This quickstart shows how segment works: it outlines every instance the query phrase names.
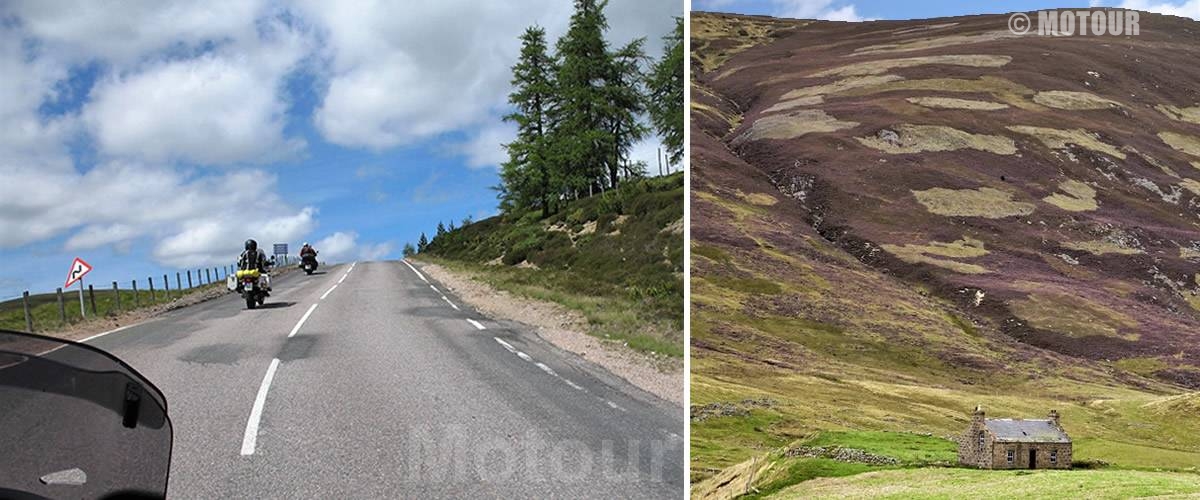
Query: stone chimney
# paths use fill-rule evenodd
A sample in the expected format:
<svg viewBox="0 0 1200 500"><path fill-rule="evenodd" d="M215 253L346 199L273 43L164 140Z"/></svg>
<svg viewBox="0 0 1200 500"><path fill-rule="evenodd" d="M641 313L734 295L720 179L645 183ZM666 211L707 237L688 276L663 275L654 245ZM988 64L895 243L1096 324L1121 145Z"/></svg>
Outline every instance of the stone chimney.
<svg viewBox="0 0 1200 500"><path fill-rule="evenodd" d="M1056 409L1051 409L1048 416L1051 423L1056 426L1060 426L1059 415Z"/></svg>
<svg viewBox="0 0 1200 500"><path fill-rule="evenodd" d="M983 409L981 405L977 405L976 409L974 411L972 420L972 424L977 424L981 426L984 424L985 418L985 414Z"/></svg>

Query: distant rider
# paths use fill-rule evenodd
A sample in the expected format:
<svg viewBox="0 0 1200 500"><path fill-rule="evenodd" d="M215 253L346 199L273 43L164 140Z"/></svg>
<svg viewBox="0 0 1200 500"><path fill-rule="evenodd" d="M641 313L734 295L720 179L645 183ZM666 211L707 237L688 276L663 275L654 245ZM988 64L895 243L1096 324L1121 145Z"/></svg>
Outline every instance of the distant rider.
<svg viewBox="0 0 1200 500"><path fill-rule="evenodd" d="M304 242L299 252L302 259L309 257L315 258L318 252L307 242Z"/></svg>

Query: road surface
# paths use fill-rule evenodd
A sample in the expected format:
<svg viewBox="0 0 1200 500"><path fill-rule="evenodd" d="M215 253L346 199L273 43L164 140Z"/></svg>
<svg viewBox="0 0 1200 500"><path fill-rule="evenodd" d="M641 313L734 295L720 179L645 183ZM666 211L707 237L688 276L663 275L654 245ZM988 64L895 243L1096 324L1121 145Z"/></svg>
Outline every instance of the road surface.
<svg viewBox="0 0 1200 500"><path fill-rule="evenodd" d="M126 361L157 385L167 398L175 436L168 495L181 498L274 497L436 497L681 498L685 492L683 411L543 341L519 325L485 318L404 261L357 263L324 268L312 276L294 273L278 278L265 307L249 311L235 294L172 312L154 320L88 341Z"/></svg>

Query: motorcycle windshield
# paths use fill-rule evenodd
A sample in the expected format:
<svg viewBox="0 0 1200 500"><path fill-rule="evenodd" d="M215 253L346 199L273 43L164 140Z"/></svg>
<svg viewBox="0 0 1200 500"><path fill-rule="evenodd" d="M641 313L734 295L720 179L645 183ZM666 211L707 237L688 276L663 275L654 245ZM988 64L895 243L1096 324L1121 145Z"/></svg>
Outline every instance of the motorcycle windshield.
<svg viewBox="0 0 1200 500"><path fill-rule="evenodd" d="M172 427L167 414L167 404L161 392L129 366L109 354L87 345L39 336L0 330L0 498L165 498L172 445Z"/></svg>

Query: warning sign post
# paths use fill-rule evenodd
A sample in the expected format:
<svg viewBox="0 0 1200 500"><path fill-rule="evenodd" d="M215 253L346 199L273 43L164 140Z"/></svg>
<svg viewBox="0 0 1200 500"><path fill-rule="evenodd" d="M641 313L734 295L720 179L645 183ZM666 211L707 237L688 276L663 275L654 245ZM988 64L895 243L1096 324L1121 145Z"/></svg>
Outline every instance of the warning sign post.
<svg viewBox="0 0 1200 500"><path fill-rule="evenodd" d="M73 262L67 276L64 288L68 288L77 281L79 284L79 294L81 313L81 317L86 317L84 302L84 286L83 277L93 269L90 265L80 258L76 257Z"/></svg>

